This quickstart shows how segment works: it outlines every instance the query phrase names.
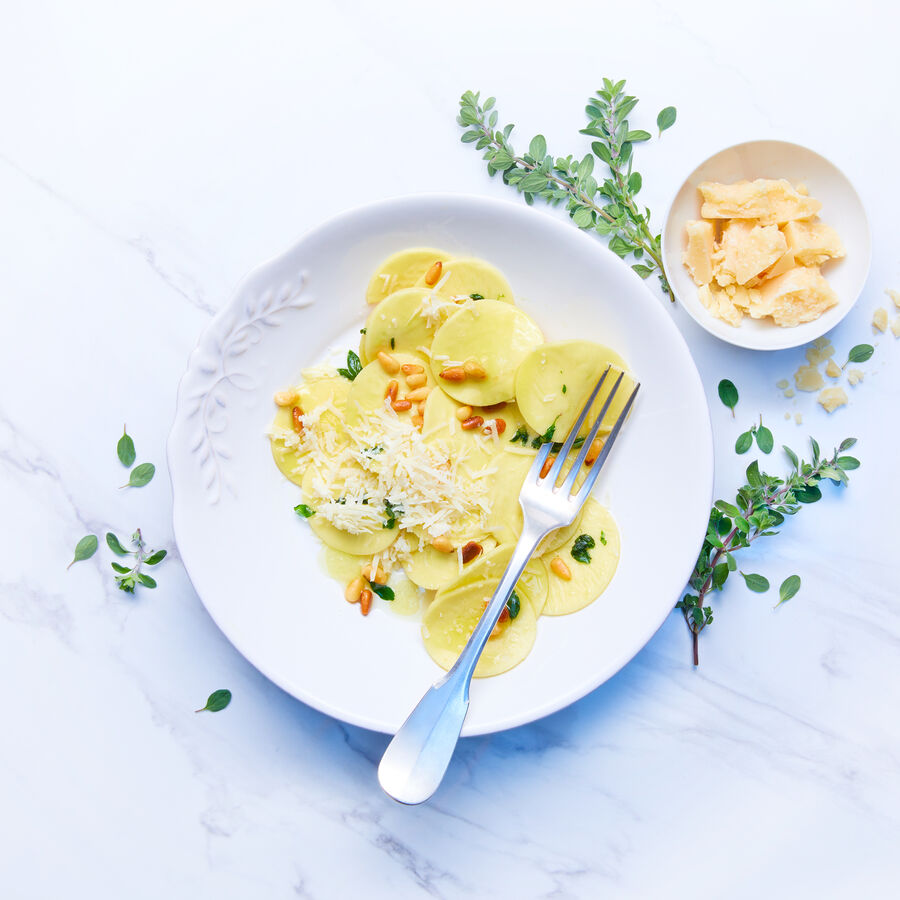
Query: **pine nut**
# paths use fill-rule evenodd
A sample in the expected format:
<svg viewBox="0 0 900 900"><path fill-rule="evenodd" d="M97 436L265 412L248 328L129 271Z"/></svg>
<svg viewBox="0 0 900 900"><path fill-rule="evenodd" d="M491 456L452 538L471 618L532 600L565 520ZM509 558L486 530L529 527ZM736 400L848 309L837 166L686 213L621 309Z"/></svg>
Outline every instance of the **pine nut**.
<svg viewBox="0 0 900 900"><path fill-rule="evenodd" d="M426 399L431 391L431 387L425 386L423 387L419 387L407 393L405 398L412 402L417 403Z"/></svg>
<svg viewBox="0 0 900 900"><path fill-rule="evenodd" d="M442 261L435 261L427 271L424 278L424 281L427 286L432 286L436 284L441 277L442 267Z"/></svg>
<svg viewBox="0 0 900 900"><path fill-rule="evenodd" d="M592 442L585 459L585 463L590 466L594 463L599 456L605 443L603 438L598 437Z"/></svg>
<svg viewBox="0 0 900 900"><path fill-rule="evenodd" d="M475 415L477 416L471 416L461 423L461 428L464 430L474 430L483 426L484 422L483 417Z"/></svg>
<svg viewBox="0 0 900 900"><path fill-rule="evenodd" d="M465 370L463 366L454 366L443 369L439 374L441 378L450 381L464 381L467 377Z"/></svg>
<svg viewBox="0 0 900 900"><path fill-rule="evenodd" d="M399 399L392 401L391 408L396 412L402 412L411 409L412 403L407 399Z"/></svg>
<svg viewBox="0 0 900 900"><path fill-rule="evenodd" d="M440 552L445 553L452 553L455 549L450 539L445 536L440 536L432 539L431 543L434 548Z"/></svg>
<svg viewBox="0 0 900 900"><path fill-rule="evenodd" d="M397 397L399 389L399 385L398 381L391 379L385 392L385 399L389 399L392 403Z"/></svg>
<svg viewBox="0 0 900 900"><path fill-rule="evenodd" d="M294 406L292 409L292 419L293 429L297 434L301 433L303 429L302 410L299 406Z"/></svg>
<svg viewBox="0 0 900 900"><path fill-rule="evenodd" d="M542 478L546 477L556 459L556 456L552 454L549 454L543 465L540 473L540 477Z"/></svg>
<svg viewBox="0 0 900 900"><path fill-rule="evenodd" d="M274 394L274 401L277 406L282 407L286 407L294 405L299 397L295 390L287 390L285 391L279 391Z"/></svg>
<svg viewBox="0 0 900 900"><path fill-rule="evenodd" d="M392 375L398 373L400 370L400 363L391 355L383 351L378 351L377 355L377 359L385 372Z"/></svg>
<svg viewBox="0 0 900 900"><path fill-rule="evenodd" d="M413 426L421 430L424 424L424 418L421 414L418 413L411 415L410 421Z"/></svg>
<svg viewBox="0 0 900 900"><path fill-rule="evenodd" d="M487 373L483 366L475 360L467 360L463 366L464 371L467 376L477 380L482 380L487 377Z"/></svg>
<svg viewBox="0 0 900 900"><path fill-rule="evenodd" d="M382 567L378 564L373 577L371 563L363 567L361 573L362 577L368 581L380 584L387 584L387 577Z"/></svg>
<svg viewBox="0 0 900 900"><path fill-rule="evenodd" d="M360 575L349 583L345 591L345 600L350 603L356 603L360 601L360 596L365 586L365 581Z"/></svg>
<svg viewBox="0 0 900 900"><path fill-rule="evenodd" d="M427 384L427 376L423 373L406 375L406 382L409 388L417 388Z"/></svg>
<svg viewBox="0 0 900 900"><path fill-rule="evenodd" d="M490 423L483 428L482 433L487 436L490 436L495 429L498 436L502 435L506 429L506 422L501 418L493 419L493 429L490 424Z"/></svg>
<svg viewBox="0 0 900 900"><path fill-rule="evenodd" d="M559 577L565 580L571 580L571 572L566 564L561 557L557 556L551 561L550 566L551 570Z"/></svg>
<svg viewBox="0 0 900 900"><path fill-rule="evenodd" d="M483 551L482 545L474 541L470 541L463 546L462 551L462 561L464 565L479 557Z"/></svg>
<svg viewBox="0 0 900 900"><path fill-rule="evenodd" d="M473 411L471 406L466 405L458 408L455 412L455 416L459 421L463 421L467 419L471 416Z"/></svg>
<svg viewBox="0 0 900 900"><path fill-rule="evenodd" d="M425 368L419 364L402 364L401 369L402 373L406 376L423 373Z"/></svg>
<svg viewBox="0 0 900 900"><path fill-rule="evenodd" d="M426 407L427 398L419 402L417 406L417 411L420 416L424 416Z"/></svg>
<svg viewBox="0 0 900 900"><path fill-rule="evenodd" d="M370 612L373 598L373 594L371 590L367 589L363 589L360 594L359 603L360 601L360 611L363 616L367 616Z"/></svg>

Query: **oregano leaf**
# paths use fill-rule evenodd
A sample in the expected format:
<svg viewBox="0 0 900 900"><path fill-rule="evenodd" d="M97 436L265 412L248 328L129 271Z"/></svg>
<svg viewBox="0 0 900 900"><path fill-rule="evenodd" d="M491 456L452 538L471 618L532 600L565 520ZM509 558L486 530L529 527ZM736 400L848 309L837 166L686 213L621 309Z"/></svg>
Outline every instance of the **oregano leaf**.
<svg viewBox="0 0 900 900"><path fill-rule="evenodd" d="M752 591L759 593L763 593L769 590L770 585L768 579L761 575L750 573L744 573L742 570L740 573L744 579L747 587Z"/></svg>
<svg viewBox="0 0 900 900"><path fill-rule="evenodd" d="M92 533L81 538L76 545L73 558L67 567L69 568L77 562L91 558L97 550L99 543L97 536Z"/></svg>
<svg viewBox="0 0 900 900"><path fill-rule="evenodd" d="M132 438L127 434L127 430L123 426L123 434L120 438L117 444L117 454L120 461L124 466L128 467L132 466L136 458L135 446Z"/></svg>
<svg viewBox="0 0 900 900"><path fill-rule="evenodd" d="M784 580L780 587L779 592L780 599L776 607L789 600L797 594L801 586L801 580L799 576L795 574L790 576Z"/></svg>
<svg viewBox="0 0 900 900"><path fill-rule="evenodd" d="M194 711L198 713L204 711L217 712L223 710L230 704L232 697L231 691L226 689L217 690L210 694L206 702L206 706Z"/></svg>

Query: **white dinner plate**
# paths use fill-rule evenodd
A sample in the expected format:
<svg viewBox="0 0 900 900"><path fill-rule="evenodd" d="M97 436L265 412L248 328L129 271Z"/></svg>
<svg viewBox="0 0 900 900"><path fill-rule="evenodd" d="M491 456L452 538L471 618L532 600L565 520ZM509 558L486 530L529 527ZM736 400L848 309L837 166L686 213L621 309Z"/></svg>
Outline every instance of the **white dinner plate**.
<svg viewBox="0 0 900 900"><path fill-rule="evenodd" d="M176 415L168 445L177 544L190 578L213 619L240 652L273 681L300 700L343 721L388 733L394 733L425 690L442 673L424 650L418 620L397 615L380 599L367 618L343 600L343 589L319 567L320 545L294 510L301 493L276 470L265 433L274 413L272 392L296 381L301 369L321 360L330 348L355 348L367 312L363 292L376 265L392 252L419 244L487 259L507 276L519 305L536 320L549 340L584 338L610 345L624 356L643 385L634 410L601 475L594 494L613 511L621 533L621 563L609 588L597 602L573 615L540 619L534 650L518 667L497 677L475 680L464 735L489 733L532 721L578 700L616 673L652 636L681 595L705 534L714 473L709 413L698 373L664 301L657 299L623 261L577 228L524 205L461 195L421 195L378 202L343 214L310 231L286 252L252 272L200 338L180 385Z"/></svg>

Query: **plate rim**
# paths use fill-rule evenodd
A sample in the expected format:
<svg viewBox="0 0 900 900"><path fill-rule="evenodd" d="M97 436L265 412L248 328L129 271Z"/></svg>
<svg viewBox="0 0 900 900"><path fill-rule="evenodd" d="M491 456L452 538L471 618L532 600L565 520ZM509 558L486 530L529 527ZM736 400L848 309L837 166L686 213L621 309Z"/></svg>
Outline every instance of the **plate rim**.
<svg viewBox="0 0 900 900"><path fill-rule="evenodd" d="M382 209L402 209L424 203L460 203L496 209L503 213L532 218L537 213L545 226L568 236L565 240L580 241L594 252L611 253L605 245L597 243L581 230L541 209L531 209L513 201L463 192L417 192L387 197L346 208L306 229L281 251L250 269L237 283L227 299L201 331L187 359L185 369L177 384L175 411L166 444L166 455L172 498L173 533L185 573L205 610L221 633L246 661L284 692L316 710L344 723L385 734L394 734L396 728L369 716L338 708L309 690L286 685L265 662L245 648L243 639L225 629L213 604L208 603L199 590L188 559L182 552L185 507L176 490L174 460L181 447L178 443L179 426L185 417L185 386L189 382L195 360L232 313L246 291L269 270L277 267L308 239L321 230L338 226L344 221ZM651 641L675 608L676 597L660 619L641 631L641 636L614 656L590 678L576 684L550 701L521 713L511 714L491 723L468 728L464 724L461 737L469 737L497 733L534 722L564 709L586 696L611 679ZM715 458L710 409L701 377L686 340L662 303L625 261L612 254L608 262L626 269L635 282L635 290L644 290L657 307L660 319L684 357L703 410L704 440L697 440L697 448L707 456L708 506L712 503L715 479ZM685 563L683 577L679 583L686 586L705 537L705 530L699 530L695 551ZM422 684L423 694L429 685Z"/></svg>
<svg viewBox="0 0 900 900"><path fill-rule="evenodd" d="M859 192L845 171L831 159L813 148L797 142L775 138L754 138L727 145L709 154L692 168L671 193L661 228L661 245L664 272L665 268L668 230L674 204L682 190L696 172L724 153L757 144L776 144L792 150L800 150L817 157L833 169L843 178L862 213L867 251L863 277L855 298L847 304L840 316L826 328L814 336L795 340L792 328L784 328L772 333L778 335L784 333L785 340L764 342L740 338L741 328L732 329L733 333L719 333L710 329L714 318L705 308L701 316L694 306L682 300L671 280L669 282L672 293L681 308L705 331L718 340L743 349L766 352L793 349L807 344L836 328L856 306L865 290L870 272L873 252L871 227L867 210Z"/></svg>

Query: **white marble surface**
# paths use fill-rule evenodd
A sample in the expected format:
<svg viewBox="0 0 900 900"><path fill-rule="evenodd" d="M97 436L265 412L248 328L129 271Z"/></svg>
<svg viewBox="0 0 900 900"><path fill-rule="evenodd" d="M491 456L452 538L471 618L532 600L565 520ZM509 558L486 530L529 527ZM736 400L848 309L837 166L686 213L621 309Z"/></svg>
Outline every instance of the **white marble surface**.
<svg viewBox="0 0 900 900"><path fill-rule="evenodd" d="M762 355L718 344L673 307L709 391L717 446L717 489L728 492L745 463L730 450L739 427L715 398L716 381L727 375L741 388L741 422L760 409L781 441L800 444L811 431L826 445L856 434L863 466L846 492L832 490L745 562L777 583L792 570L803 575L803 591L782 609L732 583L720 599L695 672L683 623L674 613L631 665L585 700L532 726L463 743L439 794L425 808L399 808L379 792L373 770L387 738L335 722L280 693L240 657L213 625L183 573L172 539L164 450L178 380L196 338L244 272L325 217L368 199L434 189L512 196L460 141L454 118L458 93L469 87L498 95L501 113L529 133L542 129L553 147L577 147L583 103L604 74L627 78L642 101L633 121L650 126L660 106L676 104L679 124L638 156L646 200L659 216L680 180L708 151L750 137L786 137L819 149L847 170L867 204L875 237L872 273L858 308L831 336L840 350L871 337L871 312L900 281L896 236L898 15L874 4L753 4L571 3L557 9L497 4L227 3L51 3L7 4L0 39L0 297L0 494L3 510L0 588L0 894L5 898L610 897L892 896L900 873L900 725L897 714L900 636L897 600L897 414L900 347L884 336L849 407L828 418L807 394L786 402L773 386L802 360L801 350ZM114 589L105 553L65 571L75 541L85 532L138 526L173 555L159 571L160 589L130 598ZM145 490L119 492L122 471L112 451L124 421L160 474ZM193 714L212 688L232 689L232 707L218 715ZM784 410L803 412L803 427L782 421Z"/></svg>

